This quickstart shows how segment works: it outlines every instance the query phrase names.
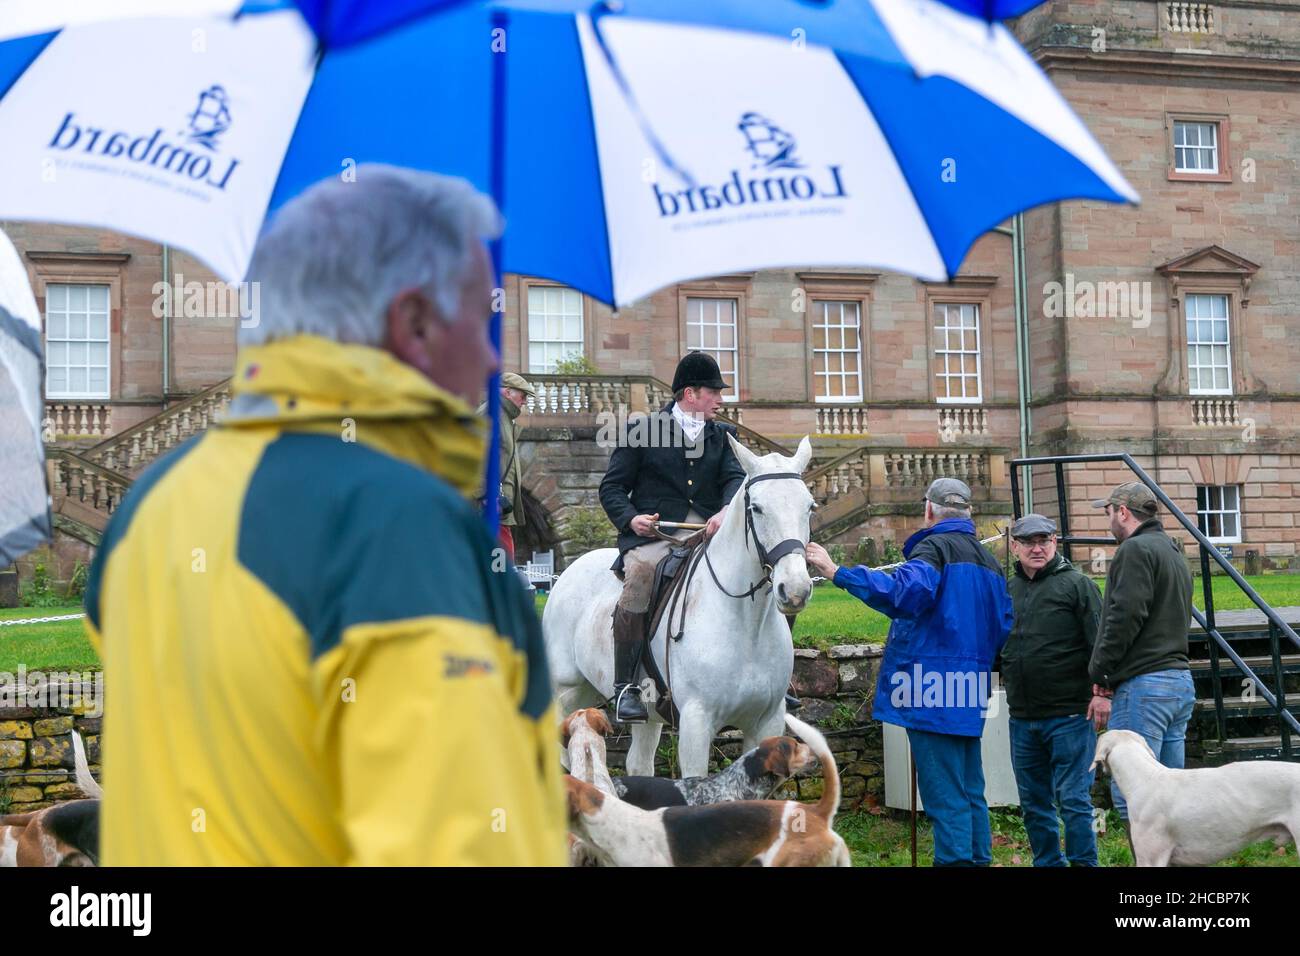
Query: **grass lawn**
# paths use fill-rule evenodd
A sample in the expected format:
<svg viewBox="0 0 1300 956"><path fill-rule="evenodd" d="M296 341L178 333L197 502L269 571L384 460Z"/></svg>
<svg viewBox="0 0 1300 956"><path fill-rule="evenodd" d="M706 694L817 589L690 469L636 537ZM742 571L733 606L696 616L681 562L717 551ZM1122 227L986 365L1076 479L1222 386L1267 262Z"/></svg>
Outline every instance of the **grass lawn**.
<svg viewBox="0 0 1300 956"><path fill-rule="evenodd" d="M838 644L863 643L883 643L888 630L889 620L838 588L825 584L816 587L809 609L797 618L794 637L796 646L823 649ZM85 637L81 619L47 624L0 628L0 671L15 671L21 662L29 669L85 670L99 668L98 659ZM1300 575L1273 574L1248 577L1248 581L1271 606L1300 606ZM1213 580L1216 610L1247 609L1252 605L1228 578L1216 575ZM75 613L81 610L80 604L63 607L0 609L0 619L44 617ZM1202 607L1200 582L1196 579L1195 604ZM536 606L540 615L545 603L545 595L538 593ZM1097 582L1104 587L1104 579Z"/></svg>
<svg viewBox="0 0 1300 956"><path fill-rule="evenodd" d="M96 670L100 668L98 657L84 634L84 619L75 619L34 625L0 626L0 672L16 672L21 663L29 670L58 670L69 671ZM21 619L57 616L79 613L83 610L80 603L61 607L0 609L0 620Z"/></svg>
<svg viewBox="0 0 1300 956"><path fill-rule="evenodd" d="M906 816L880 813L858 812L838 815L835 827L848 844L855 866L910 866L910 825ZM993 865L998 866L1032 866L1032 853L1019 813L1006 809L991 810L993 838ZM1295 845L1279 849L1269 842L1252 845L1218 866L1300 866ZM1132 858L1118 815L1113 811L1108 811L1106 832L1099 836L1098 851L1100 866L1132 866ZM933 836L928 822L923 813L918 820L918 865L929 866L932 858Z"/></svg>

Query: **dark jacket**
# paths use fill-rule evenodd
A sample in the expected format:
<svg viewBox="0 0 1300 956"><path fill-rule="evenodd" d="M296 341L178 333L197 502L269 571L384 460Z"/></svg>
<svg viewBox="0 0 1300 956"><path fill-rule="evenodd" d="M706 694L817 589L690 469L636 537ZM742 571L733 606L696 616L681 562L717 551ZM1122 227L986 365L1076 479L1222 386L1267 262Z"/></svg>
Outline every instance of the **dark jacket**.
<svg viewBox="0 0 1300 956"><path fill-rule="evenodd" d="M1011 603L1000 566L976 538L972 520L956 518L941 521L912 535L903 546L907 561L891 574L864 567L838 569L833 583L893 619L879 674L872 716L879 720L928 732L975 737L982 736L991 681L991 664L1003 645L1012 623Z"/></svg>
<svg viewBox="0 0 1300 956"><path fill-rule="evenodd" d="M1035 720L1085 713L1092 695L1088 665L1099 625L1102 603L1101 592L1093 581L1077 569L1060 553L1031 579L1018 561L1008 586L1013 604L1014 620L1011 633L1001 653L1001 673L1012 718Z"/></svg>
<svg viewBox="0 0 1300 956"><path fill-rule="evenodd" d="M1143 522L1116 550L1108 570L1101 625L1089 665L1092 681L1112 688L1129 678L1156 671L1188 668L1188 633L1191 617L1193 579L1186 562L1173 540L1163 531L1158 517Z"/></svg>
<svg viewBox="0 0 1300 956"><path fill-rule="evenodd" d="M627 430L620 434L599 489L600 504L619 533L617 545L621 553L656 539L639 536L631 528L631 520L639 514L658 514L663 521L684 521L692 508L705 519L711 517L726 505L747 477L725 437L736 434L734 426L709 420L697 440L704 448L688 447L680 427L671 416L671 402L657 413L629 418Z"/></svg>
<svg viewBox="0 0 1300 956"><path fill-rule="evenodd" d="M500 525L507 527L520 527L526 524L521 477L522 466L517 457L519 427L516 421L522 410L502 394L500 401L499 450L500 474L499 497L505 500L501 502ZM478 415L486 415L488 406L484 403L478 407Z"/></svg>

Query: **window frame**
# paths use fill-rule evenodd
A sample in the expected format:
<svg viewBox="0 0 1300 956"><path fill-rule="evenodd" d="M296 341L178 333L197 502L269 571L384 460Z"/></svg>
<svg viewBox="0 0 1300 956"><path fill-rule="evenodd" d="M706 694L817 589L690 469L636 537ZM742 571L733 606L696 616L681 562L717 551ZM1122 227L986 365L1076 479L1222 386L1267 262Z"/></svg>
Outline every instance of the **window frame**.
<svg viewBox="0 0 1300 956"><path fill-rule="evenodd" d="M532 290L554 289L573 292L578 296L580 331L580 354L592 360L591 338L590 305L585 294L573 287L549 280L520 279L520 358L519 365L524 374L557 374L553 372L534 372L531 360L531 346L534 341L531 337L531 323L530 300ZM539 339L542 344L567 340ZM573 353L569 351L562 359Z"/></svg>
<svg viewBox="0 0 1300 956"><path fill-rule="evenodd" d="M1223 114L1204 114L1173 112L1166 115L1167 180L1172 181L1201 182L1232 182L1232 168L1229 149L1231 128L1229 117ZM1216 152L1218 164L1214 171L1191 171L1178 169L1175 141L1176 127L1178 123L1193 124L1208 124L1216 126Z"/></svg>
<svg viewBox="0 0 1300 956"><path fill-rule="evenodd" d="M810 334L812 398L815 403L828 405L862 403L865 399L864 331L866 327L863 304L860 299L852 297L836 298L831 295L819 294L807 298L810 311L809 326L810 333L814 333L819 326L818 308L834 304L841 306L841 318L845 306L854 306L857 311L857 349L839 348L829 348L829 334L827 341L828 347L820 350L816 347L815 334ZM818 354L834 354L843 355L856 354L857 362L856 376L858 388L856 393L837 396L818 394L818 383L824 380L828 383L832 375L838 375L843 382L848 373L843 372L835 373L819 371ZM844 327L842 323L836 327L841 329L841 342ZM832 326L826 325L828 331Z"/></svg>
<svg viewBox="0 0 1300 956"><path fill-rule="evenodd" d="M723 394L724 403L733 405L749 400L748 384L749 380L746 327L748 311L749 286L752 275L735 275L678 284L678 359L692 350L688 345L690 338L690 317L689 300L697 299L733 300L734 305L735 323L735 369L731 395ZM728 374L725 370L723 374L724 381Z"/></svg>
<svg viewBox="0 0 1300 956"><path fill-rule="evenodd" d="M119 400L125 387L149 396L150 382L125 382L122 368L123 329L122 324L122 294L123 274L131 258L130 252L77 252L30 250L23 255L28 262L29 278L40 314L42 347L46 345L47 290L50 285L99 285L108 287L108 348L107 397L49 395L46 389L48 375L42 378L41 386L44 399L53 402L107 403ZM157 387L161 396L161 367Z"/></svg>
<svg viewBox="0 0 1300 956"><path fill-rule="evenodd" d="M927 319L931 336L930 363L930 379L933 397L937 404L978 406L984 403L984 377L983 373L984 351L982 320L983 311L980 302L936 296L927 301ZM941 329L936 323L935 311L938 306L962 308L969 305L975 309L975 377L977 393L975 397L940 395L938 391L938 381L941 376L937 366L940 355L967 355L971 353L963 348L958 350L939 348L938 335ZM962 370L955 375L949 371L947 360L942 375L949 386L948 390L951 394L951 380L954 376L964 382L970 376ZM945 325L941 327L946 332L952 329L965 330L965 326L951 326L947 324L947 313L945 313ZM945 333L944 345L948 345L948 337Z"/></svg>
<svg viewBox="0 0 1300 956"><path fill-rule="evenodd" d="M1183 355L1188 387L1188 395L1193 396L1233 396L1236 392L1234 385L1234 372L1232 343L1233 335L1233 298L1231 293L1202 290L1184 292L1181 298L1180 307L1183 335ZM1226 342L1192 343L1186 327L1190 321L1202 321L1198 316L1196 320L1189 319L1188 312L1190 301L1193 297L1222 298L1225 303L1225 318L1221 320L1216 318L1208 321L1224 321L1226 325ZM1227 385L1223 388L1198 388L1192 386L1192 367L1190 352L1193 344L1215 346L1222 345L1227 351ZM1212 364L1208 368L1212 369L1220 367ZM1207 368L1197 364L1196 369Z"/></svg>
<svg viewBox="0 0 1300 956"><path fill-rule="evenodd" d="M50 400L64 402L102 402L112 398L113 371L112 288L107 282L47 282L42 303L42 334L45 353L45 377L43 385L45 397ZM104 345L104 364L105 382L102 391L89 389L89 369L95 366L88 360L82 365L74 366L66 360L60 367L50 362L51 345L50 330L50 301L52 288L66 288L70 299L71 289L104 289L104 338L90 338L90 315L89 302L86 311L86 336L77 340L71 337L71 313L68 305L62 310L67 327L65 336L53 342L67 346L69 351L73 344ZM50 373L57 366L68 372L74 367L84 367L87 371L87 389L80 393L67 388L57 392L50 388Z"/></svg>
<svg viewBox="0 0 1300 956"><path fill-rule="evenodd" d="M796 291L802 294L805 344L804 360L805 376L805 400L818 405L854 404L852 399L818 398L817 391L815 336L815 304L820 301L853 302L858 305L860 319L859 338L859 377L861 396L855 403L865 405L872 399L872 348L870 338L873 288L881 273L847 271L803 271L795 273L801 287Z"/></svg>
<svg viewBox="0 0 1300 956"><path fill-rule="evenodd" d="M1197 498L1196 519L1198 528L1212 544L1242 544L1243 513L1242 509L1243 485L1234 483L1221 485L1207 484L1196 484ZM1223 515L1235 515L1236 535L1212 535L1209 531L1209 518L1212 514L1219 517L1220 530L1223 530ZM1210 501L1210 492L1219 491L1220 507L1202 509L1201 498L1203 491L1208 505ZM1224 507L1225 492L1229 489L1235 490L1235 509L1231 510Z"/></svg>

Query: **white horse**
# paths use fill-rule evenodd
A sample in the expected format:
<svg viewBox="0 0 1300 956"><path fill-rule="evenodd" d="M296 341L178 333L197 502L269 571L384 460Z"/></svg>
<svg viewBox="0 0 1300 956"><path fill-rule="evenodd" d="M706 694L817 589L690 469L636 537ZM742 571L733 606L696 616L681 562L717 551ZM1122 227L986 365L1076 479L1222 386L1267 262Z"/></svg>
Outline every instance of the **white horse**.
<svg viewBox="0 0 1300 956"><path fill-rule="evenodd" d="M793 645L784 614L803 611L813 588L803 556L815 503L801 476L812 453L806 436L793 457L771 454L760 457L727 436L747 476L691 580L673 622L684 620L683 635L665 660L667 613L660 621L651 646L655 662L668 681L680 716L678 757L683 776L706 776L711 742L721 727L733 726L743 731L745 751L757 745L761 739L783 733L785 712L784 697L793 671ZM560 715L607 700L613 693L612 613L623 586L610 567L618 552L604 548L582 556L560 576L544 608L543 629ZM663 722L650 706L650 723L634 725L626 769L630 774L651 776ZM654 684L648 678L642 682L644 700L654 698ZM766 569L759 555L766 556L772 566Z"/></svg>

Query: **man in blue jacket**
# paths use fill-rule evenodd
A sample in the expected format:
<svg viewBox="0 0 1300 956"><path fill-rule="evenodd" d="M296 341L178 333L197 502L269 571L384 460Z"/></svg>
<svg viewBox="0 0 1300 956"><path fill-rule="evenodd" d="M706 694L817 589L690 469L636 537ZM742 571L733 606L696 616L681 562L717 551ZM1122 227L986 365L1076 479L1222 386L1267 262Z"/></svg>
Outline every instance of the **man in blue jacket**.
<svg viewBox="0 0 1300 956"><path fill-rule="evenodd" d="M925 494L925 527L909 538L904 547L905 562L891 574L863 567L839 568L820 545L808 544L807 562L838 586L893 619L879 675L873 717L906 728L916 767L920 796L933 827L935 866L988 865L991 861L991 837L980 747L991 683L991 665L1005 641L1012 625L1012 606L1001 567L976 539L969 486L956 478L935 479Z"/></svg>

